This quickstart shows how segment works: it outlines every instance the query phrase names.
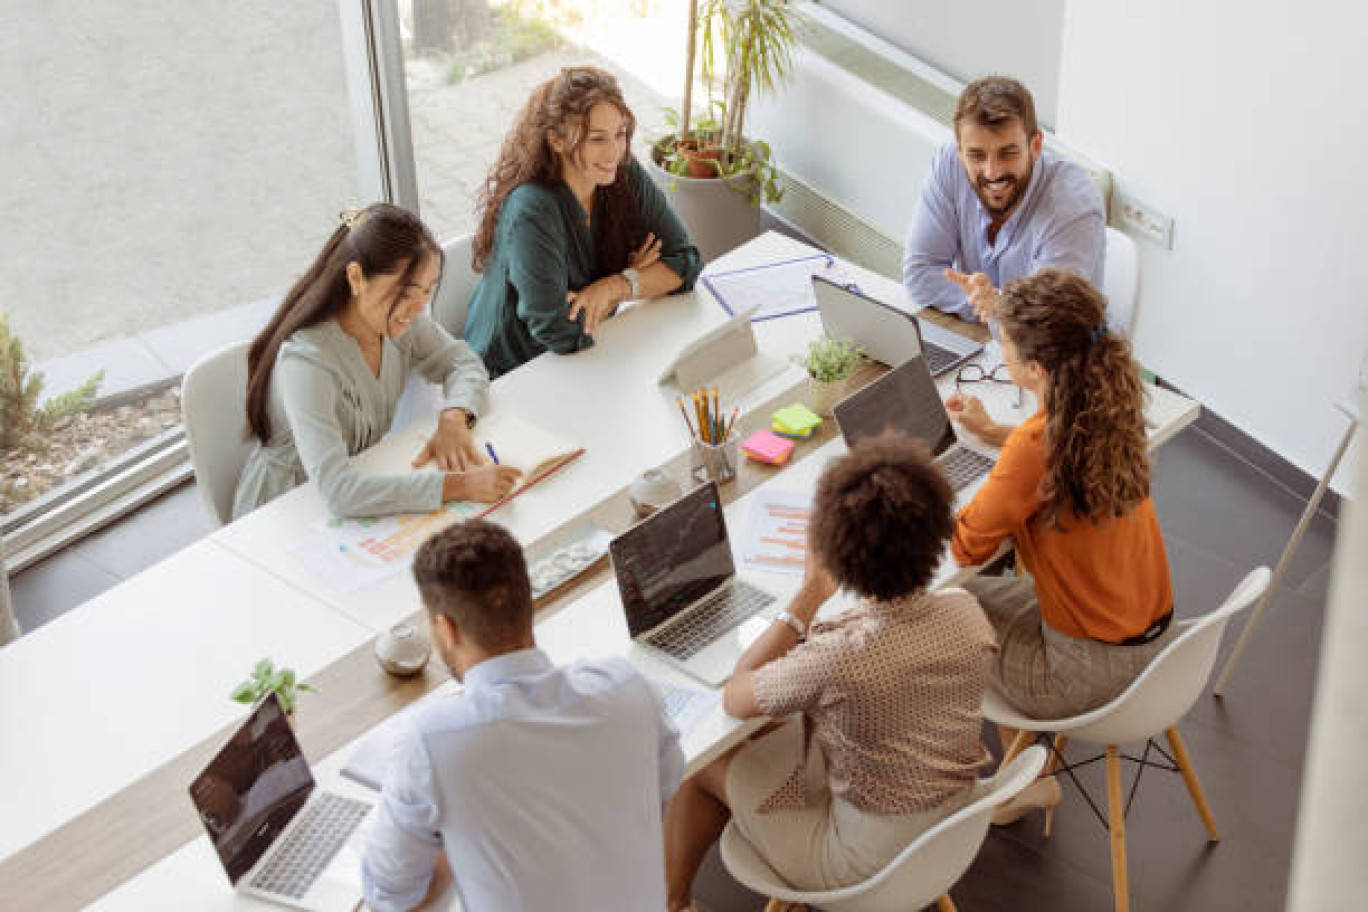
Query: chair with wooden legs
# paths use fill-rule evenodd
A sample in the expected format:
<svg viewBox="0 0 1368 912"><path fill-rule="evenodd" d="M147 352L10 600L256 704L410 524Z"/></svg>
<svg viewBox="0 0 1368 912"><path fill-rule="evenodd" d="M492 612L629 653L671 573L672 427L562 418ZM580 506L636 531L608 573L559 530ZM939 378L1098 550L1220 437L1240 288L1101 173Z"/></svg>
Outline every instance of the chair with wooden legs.
<svg viewBox="0 0 1368 912"><path fill-rule="evenodd" d="M821 891L801 891L792 889L754 849L732 822L725 828L720 844L721 859L733 877L751 890L771 897L765 912L780 912L805 906L827 912L914 912L934 903L939 912L956 912L948 891L973 862L986 835L993 809L1017 794L1038 777L1047 759L1043 747L1028 747L984 784L982 794L974 801L926 831L881 870L866 880L840 889Z"/></svg>
<svg viewBox="0 0 1368 912"><path fill-rule="evenodd" d="M1216 661L1223 632L1233 616L1257 601L1269 585L1270 571L1260 566L1239 583L1221 607L1205 616L1173 624L1181 631L1119 697L1094 711L1067 719L1046 720L1029 718L1016 711L1002 694L991 687L984 701L984 717L1000 725L1018 730L1019 736L1005 751L1005 764L1035 736L1051 746L1050 772L1062 761L1064 745L1071 742L1101 746L1105 753L1078 763L1063 763L1061 768L1078 785L1073 769L1105 758L1108 813L1104 816L1084 790L1083 795L1110 834L1116 912L1129 910L1124 819L1146 766L1180 772L1212 843L1220 840L1219 832L1185 745L1176 726L1205 688ZM1123 801L1121 761L1124 757L1140 767L1129 794ZM1145 749L1139 758L1121 755L1120 744L1144 741ZM1170 750L1165 752L1154 740L1163 733ZM1154 750L1164 757L1168 764L1149 759ZM1046 836L1050 826L1047 814Z"/></svg>

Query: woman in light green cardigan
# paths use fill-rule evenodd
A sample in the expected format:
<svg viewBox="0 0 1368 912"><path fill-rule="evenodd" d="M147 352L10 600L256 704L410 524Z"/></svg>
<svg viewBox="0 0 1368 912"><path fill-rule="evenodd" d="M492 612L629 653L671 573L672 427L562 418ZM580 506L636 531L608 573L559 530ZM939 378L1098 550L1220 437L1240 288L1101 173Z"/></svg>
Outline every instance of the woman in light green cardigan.
<svg viewBox="0 0 1368 912"><path fill-rule="evenodd" d="M249 349L246 417L255 445L246 462L235 495L233 514L236 518L312 478L331 511L341 517L435 510L446 500L496 501L517 481L518 470L486 464L469 431L487 402L488 377L482 363L466 343L453 339L424 312L441 272L441 250L416 215L382 202L347 214L308 272L295 285ZM400 396L411 371L444 388L444 403L435 434L413 462L415 467L432 462L439 471L376 475L355 469L351 458L381 439L390 428Z"/></svg>
<svg viewBox="0 0 1368 912"><path fill-rule="evenodd" d="M623 301L647 299L692 287L702 267L701 257L663 195L629 152L635 121L612 74L592 67L569 67L536 89L504 143L482 191L472 264L483 276L471 302L464 334L495 378L548 351L566 354L592 346L595 330Z"/></svg>

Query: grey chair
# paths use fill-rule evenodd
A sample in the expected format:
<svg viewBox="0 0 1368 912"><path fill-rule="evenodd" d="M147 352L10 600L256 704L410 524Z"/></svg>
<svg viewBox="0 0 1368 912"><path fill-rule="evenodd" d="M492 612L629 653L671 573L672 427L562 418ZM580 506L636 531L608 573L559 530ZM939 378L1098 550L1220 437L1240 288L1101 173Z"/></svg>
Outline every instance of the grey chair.
<svg viewBox="0 0 1368 912"><path fill-rule="evenodd" d="M182 405L185 430L191 461L202 497L212 519L219 524L231 522L232 506L238 480L252 445L247 432L245 406L247 378L247 341L230 345L204 356L187 370L182 381Z"/></svg>
<svg viewBox="0 0 1368 912"><path fill-rule="evenodd" d="M481 278L471 268L472 234L466 234L443 243L445 262L438 290L432 302L433 319L454 337L462 338L470 300Z"/></svg>

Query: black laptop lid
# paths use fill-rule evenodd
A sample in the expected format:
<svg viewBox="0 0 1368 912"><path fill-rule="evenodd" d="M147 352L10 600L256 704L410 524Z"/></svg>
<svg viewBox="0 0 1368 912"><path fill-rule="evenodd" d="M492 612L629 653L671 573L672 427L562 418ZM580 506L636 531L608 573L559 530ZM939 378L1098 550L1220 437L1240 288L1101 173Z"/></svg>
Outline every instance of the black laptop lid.
<svg viewBox="0 0 1368 912"><path fill-rule="evenodd" d="M891 429L924 443L937 457L957 441L949 418L923 357L919 355L908 360L836 405L834 415L848 447L860 440Z"/></svg>
<svg viewBox="0 0 1368 912"><path fill-rule="evenodd" d="M631 637L635 637L659 625L735 575L717 483L709 481L612 540L610 547L613 566Z"/></svg>
<svg viewBox="0 0 1368 912"><path fill-rule="evenodd" d="M307 800L315 781L275 693L264 699L199 777L189 787L190 796L229 877L234 884L255 865Z"/></svg>

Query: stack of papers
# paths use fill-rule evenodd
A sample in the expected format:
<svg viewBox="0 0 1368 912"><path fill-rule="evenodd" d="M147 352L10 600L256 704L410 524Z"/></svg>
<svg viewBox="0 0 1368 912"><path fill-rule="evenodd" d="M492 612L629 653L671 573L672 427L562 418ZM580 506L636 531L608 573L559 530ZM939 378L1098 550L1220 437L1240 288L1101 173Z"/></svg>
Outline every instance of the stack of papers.
<svg viewBox="0 0 1368 912"><path fill-rule="evenodd" d="M771 429L774 433L793 439L809 439L821 423L821 418L800 402L780 409L773 414Z"/></svg>
<svg viewBox="0 0 1368 912"><path fill-rule="evenodd" d="M751 460L771 465L783 465L794 451L794 442L782 438L770 431L762 430L754 433L741 445L742 450Z"/></svg>

